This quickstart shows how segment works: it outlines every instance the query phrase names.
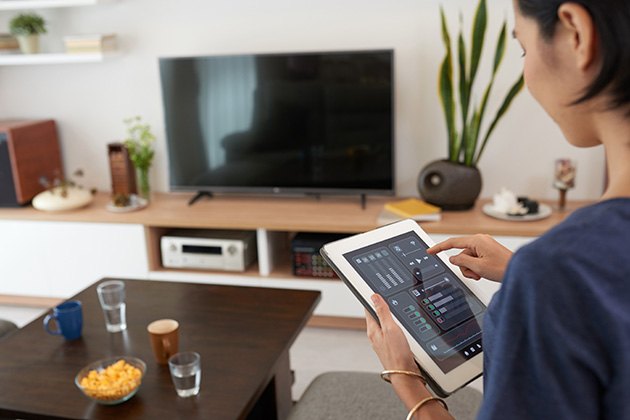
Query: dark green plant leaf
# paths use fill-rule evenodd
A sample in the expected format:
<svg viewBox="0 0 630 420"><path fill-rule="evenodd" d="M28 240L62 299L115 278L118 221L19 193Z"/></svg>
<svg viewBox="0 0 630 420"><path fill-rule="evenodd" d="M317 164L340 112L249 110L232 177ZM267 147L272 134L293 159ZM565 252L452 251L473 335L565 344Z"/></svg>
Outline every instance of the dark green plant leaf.
<svg viewBox="0 0 630 420"><path fill-rule="evenodd" d="M461 103L462 110L464 115L464 119L467 118L467 111L469 104L470 96L470 90L468 84L466 72L466 49L465 44L461 30L460 31L458 41L459 76L459 87Z"/></svg>
<svg viewBox="0 0 630 420"><path fill-rule="evenodd" d="M462 31L463 22L460 19L460 29L458 39L459 76L460 74L459 83L459 88L461 112L462 124L462 143L457 144L453 154L459 158L461 151L462 145L468 142L466 121L468 117L470 98L470 88L466 73L466 49Z"/></svg>
<svg viewBox="0 0 630 420"><path fill-rule="evenodd" d="M487 9L485 0L481 0L476 12L472 36L472 42L471 63L469 81L471 89L476 75L483 47L487 22Z"/></svg>
<svg viewBox="0 0 630 420"><path fill-rule="evenodd" d="M497 44L495 53L493 73L493 78L496 73L499 67L505 52L506 46L506 22L504 22L500 34Z"/></svg>
<svg viewBox="0 0 630 420"><path fill-rule="evenodd" d="M488 140L500 118L502 117L509 107L512 101L516 96L520 92L524 85L524 79L522 73L520 77L517 81L512 87L506 97L502 105L499 109L487 132L480 149L474 161L474 166L476 166L484 150Z"/></svg>
<svg viewBox="0 0 630 420"><path fill-rule="evenodd" d="M440 71L440 78L439 89L440 97L443 108L446 121L448 135L449 159L452 159L456 143L456 138L454 122L455 106L453 95L452 76L452 66L450 52L444 59Z"/></svg>
<svg viewBox="0 0 630 420"><path fill-rule="evenodd" d="M479 112L475 105L471 118L467 125L467 136L468 136L464 151L464 164L467 166L472 166L473 159L477 142L478 132L477 133L478 127L477 122L479 118Z"/></svg>
<svg viewBox="0 0 630 420"><path fill-rule="evenodd" d="M442 38L444 43L448 53L449 52L450 52L451 47L450 46L451 42L449 33L445 18L444 11L442 7L440 7L441 20L442 28Z"/></svg>
<svg viewBox="0 0 630 420"><path fill-rule="evenodd" d="M452 61L450 41L450 37L443 9L440 8L442 27L442 36L446 51L446 53L440 69L439 92L441 101L444 111L447 128L448 138L448 158L452 160L457 141L454 118L455 110L455 104L453 94L452 65Z"/></svg>
<svg viewBox="0 0 630 420"><path fill-rule="evenodd" d="M493 75L487 87L482 101L479 110L475 116L474 121L473 127L472 129L474 133L474 150L476 150L478 145L480 128L481 122L484 116L488 101L490 92L494 82L494 75Z"/></svg>

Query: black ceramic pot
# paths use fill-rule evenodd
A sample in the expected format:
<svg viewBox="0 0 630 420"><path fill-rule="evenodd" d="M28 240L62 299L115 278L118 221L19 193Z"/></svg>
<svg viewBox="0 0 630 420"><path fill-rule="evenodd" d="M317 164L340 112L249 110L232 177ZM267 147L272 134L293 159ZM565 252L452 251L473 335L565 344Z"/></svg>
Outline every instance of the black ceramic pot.
<svg viewBox="0 0 630 420"><path fill-rule="evenodd" d="M418 178L418 190L424 201L438 206L445 210L465 210L473 207L481 191L482 181L480 171L474 167L470 167L444 160L430 162L421 172Z"/></svg>

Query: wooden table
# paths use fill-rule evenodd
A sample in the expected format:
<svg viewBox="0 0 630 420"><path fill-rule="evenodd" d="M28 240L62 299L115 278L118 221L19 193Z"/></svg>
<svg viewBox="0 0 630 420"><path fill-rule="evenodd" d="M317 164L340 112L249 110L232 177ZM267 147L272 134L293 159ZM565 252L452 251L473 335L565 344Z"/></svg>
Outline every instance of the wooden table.
<svg viewBox="0 0 630 420"><path fill-rule="evenodd" d="M320 298L320 292L135 280L124 280L126 284L128 329L121 333L107 333L94 284L72 298L82 300L84 320L83 335L79 340L69 341L47 334L42 325L43 317L0 340L0 417L33 419L285 419L292 405L291 390L292 377L290 371L288 350L310 316ZM129 355L139 357L147 363L147 371L138 393L125 403L113 406L100 405L86 398L74 384L74 377L82 367L90 362L113 355ZM179 349L198 351L202 360L201 390L197 397L182 399L177 396L171 381L168 366L158 365L153 356L146 327L152 321L160 318L174 318L180 322Z"/></svg>

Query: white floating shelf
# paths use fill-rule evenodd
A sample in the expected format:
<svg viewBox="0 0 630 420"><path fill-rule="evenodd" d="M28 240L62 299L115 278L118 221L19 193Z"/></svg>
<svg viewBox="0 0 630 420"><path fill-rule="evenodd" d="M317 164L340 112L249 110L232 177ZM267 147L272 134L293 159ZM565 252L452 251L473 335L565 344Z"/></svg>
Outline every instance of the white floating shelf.
<svg viewBox="0 0 630 420"><path fill-rule="evenodd" d="M115 0L0 0L0 10L10 10L29 9L48 8L69 7L86 6L95 5L101 3L108 3Z"/></svg>
<svg viewBox="0 0 630 420"><path fill-rule="evenodd" d="M102 62L108 57L116 55L118 53L113 52L111 53L86 53L68 54L64 53L46 54L18 54L0 55L0 66L17 65L30 65L53 64L76 63L87 63Z"/></svg>

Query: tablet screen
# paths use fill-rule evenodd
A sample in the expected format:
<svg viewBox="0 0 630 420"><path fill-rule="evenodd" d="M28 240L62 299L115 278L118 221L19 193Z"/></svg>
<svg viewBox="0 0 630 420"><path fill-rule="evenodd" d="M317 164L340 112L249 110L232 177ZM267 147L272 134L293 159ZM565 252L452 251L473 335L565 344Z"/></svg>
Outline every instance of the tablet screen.
<svg viewBox="0 0 630 420"><path fill-rule="evenodd" d="M361 276L374 292L383 296L394 315L430 356L443 372L447 373L482 351L481 333L485 306L439 258L426 253L427 245L415 232L409 232L342 255Z"/></svg>

